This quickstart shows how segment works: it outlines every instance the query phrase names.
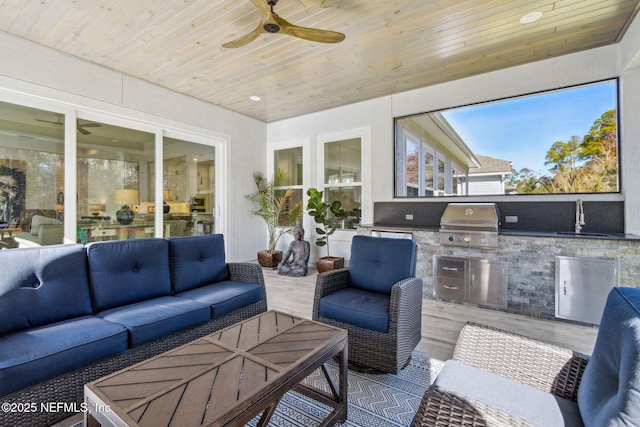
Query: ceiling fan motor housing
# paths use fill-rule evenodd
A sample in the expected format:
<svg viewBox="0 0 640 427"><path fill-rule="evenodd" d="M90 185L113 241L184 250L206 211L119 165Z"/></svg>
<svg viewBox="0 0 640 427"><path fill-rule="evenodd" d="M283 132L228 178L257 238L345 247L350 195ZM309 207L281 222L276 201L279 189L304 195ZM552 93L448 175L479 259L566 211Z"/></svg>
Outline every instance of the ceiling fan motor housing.
<svg viewBox="0 0 640 427"><path fill-rule="evenodd" d="M280 30L280 26L279 26L276 24L272 23L268 23L263 26L264 30L270 33L278 33Z"/></svg>

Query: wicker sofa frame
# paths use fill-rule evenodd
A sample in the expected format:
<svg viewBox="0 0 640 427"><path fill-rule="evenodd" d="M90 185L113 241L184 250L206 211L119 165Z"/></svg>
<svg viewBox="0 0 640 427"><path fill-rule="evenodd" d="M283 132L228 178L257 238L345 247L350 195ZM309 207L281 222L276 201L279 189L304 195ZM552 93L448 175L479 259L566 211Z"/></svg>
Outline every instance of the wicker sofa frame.
<svg viewBox="0 0 640 427"><path fill-rule="evenodd" d="M463 328L456 343L453 359L512 379L575 402L581 378L588 361L589 356L485 325L469 322ZM476 426L530 426L530 424L496 408L473 399L456 395L455 391L444 389L433 385L425 392L412 426L449 426L453 425Z"/></svg>
<svg viewBox="0 0 640 427"><path fill-rule="evenodd" d="M1 397L2 402L17 410L0 412L0 426L45 426L57 423L73 415L80 410L84 397L84 384L142 361L264 312L267 308L267 300L265 284L260 265L246 263L228 263L230 279L234 281L260 284L262 288L262 300L233 311L199 326L187 329L130 349L124 352L71 372L60 375ZM68 406L66 410L46 412L41 410L40 403L64 403ZM36 404L36 411L18 410L25 408L32 409L26 404Z"/></svg>
<svg viewBox="0 0 640 427"><path fill-rule="evenodd" d="M320 299L339 290L347 287L349 272L348 268L319 273L316 283L313 308L313 320L332 325L347 330L349 339L349 361L363 367L369 367L383 372L396 373L402 369L410 360L411 354L421 338L422 279L413 277L405 279L394 285L391 292L389 314L389 325L387 333L374 331L320 316L319 311Z"/></svg>

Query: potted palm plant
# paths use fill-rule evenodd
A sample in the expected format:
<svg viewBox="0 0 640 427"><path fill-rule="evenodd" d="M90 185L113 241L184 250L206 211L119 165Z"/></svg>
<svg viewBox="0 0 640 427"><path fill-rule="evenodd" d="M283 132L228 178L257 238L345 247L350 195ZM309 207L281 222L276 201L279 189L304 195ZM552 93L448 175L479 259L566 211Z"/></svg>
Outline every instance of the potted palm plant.
<svg viewBox="0 0 640 427"><path fill-rule="evenodd" d="M331 257L329 249L329 237L336 231L337 227L335 226L336 222L345 218L347 214L342 207L341 202L337 200L330 204L325 201L323 197L323 192L311 187L307 192L309 198L307 204L307 210L319 227L316 227L316 235L317 233L316 245L320 247L327 246L327 255L318 259L316 265L319 273L330 270L344 267L344 257Z"/></svg>
<svg viewBox="0 0 640 427"><path fill-rule="evenodd" d="M276 267L282 258L282 251L276 250L276 246L280 238L283 234L292 232L292 228L303 213L303 208L301 203L297 203L290 207L293 190L286 190L283 194L279 195L275 188L274 181L268 181L264 175L260 172L254 172L253 177L256 186L256 190L254 193L244 196L253 203L254 207L252 213L264 220L267 226L268 234L268 249L258 252L258 261L261 266L271 268Z"/></svg>

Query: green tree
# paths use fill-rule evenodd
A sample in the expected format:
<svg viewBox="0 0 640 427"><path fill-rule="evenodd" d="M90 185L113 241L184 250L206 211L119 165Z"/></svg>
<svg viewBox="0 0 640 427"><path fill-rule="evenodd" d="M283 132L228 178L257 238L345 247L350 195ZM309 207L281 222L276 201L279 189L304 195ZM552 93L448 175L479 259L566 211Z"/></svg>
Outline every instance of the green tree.
<svg viewBox="0 0 640 427"><path fill-rule="evenodd" d="M548 151L545 157L545 165L554 165L552 169L558 172L565 170L573 171L576 167L578 162L581 158L581 152L582 142L578 136L574 135L568 142L556 141Z"/></svg>

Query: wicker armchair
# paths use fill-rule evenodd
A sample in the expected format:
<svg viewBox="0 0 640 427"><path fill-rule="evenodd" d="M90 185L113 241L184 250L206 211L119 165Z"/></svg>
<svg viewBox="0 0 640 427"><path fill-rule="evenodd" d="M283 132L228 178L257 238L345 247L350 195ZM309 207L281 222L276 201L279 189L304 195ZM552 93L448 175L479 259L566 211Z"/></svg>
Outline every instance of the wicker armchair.
<svg viewBox="0 0 640 427"><path fill-rule="evenodd" d="M590 357L576 352L487 326L471 323L466 324L459 335L452 360L448 361L434 382L425 393L412 426L520 426L541 425L556 426L583 425L591 426L636 425L640 417L640 296L640 288L614 288L610 293L605 306L593 353Z"/></svg>
<svg viewBox="0 0 640 427"><path fill-rule="evenodd" d="M578 386L589 357L579 353L484 325L469 322L462 329L456 343L453 359L520 382L537 388L541 390L576 402ZM504 426L530 426L531 424L493 406L467 396L461 396L454 391L445 389L434 383L425 393L412 426L443 426L458 425L481 426L499 425Z"/></svg>
<svg viewBox="0 0 640 427"><path fill-rule="evenodd" d="M350 267L318 274L313 309L313 319L348 330L349 361L354 364L385 372L396 373L406 365L421 336L422 279L414 277L416 246L412 240L380 238L358 235L353 237Z"/></svg>

